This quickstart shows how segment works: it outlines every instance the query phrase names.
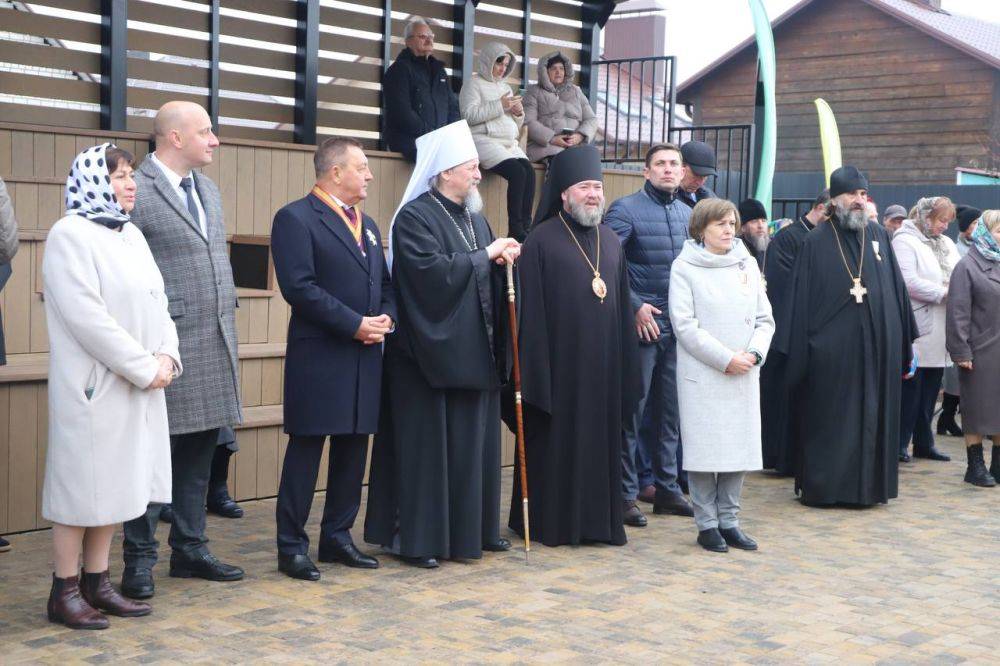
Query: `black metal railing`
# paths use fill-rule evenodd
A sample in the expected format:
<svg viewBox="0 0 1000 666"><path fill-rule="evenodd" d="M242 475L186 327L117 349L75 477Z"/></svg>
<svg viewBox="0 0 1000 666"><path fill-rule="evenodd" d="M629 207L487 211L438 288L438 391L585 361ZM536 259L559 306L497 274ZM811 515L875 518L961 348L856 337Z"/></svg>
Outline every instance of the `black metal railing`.
<svg viewBox="0 0 1000 666"><path fill-rule="evenodd" d="M753 164L752 152L754 144L754 127L751 123L739 125L709 125L672 128L668 135L669 141L679 146L691 140L704 142L714 150L718 174L707 181L706 185L720 197L728 199L737 203L749 197L751 192Z"/></svg>
<svg viewBox="0 0 1000 666"><path fill-rule="evenodd" d="M639 58L600 60L592 63L591 102L594 106L600 128L597 143L602 152L602 161L619 163L642 162L649 145L666 141L671 129L676 107L676 60L674 56L651 56Z"/></svg>
<svg viewBox="0 0 1000 666"><path fill-rule="evenodd" d="M772 220L787 218L792 220L796 220L810 210L814 201L815 197L811 198L772 198L771 216Z"/></svg>

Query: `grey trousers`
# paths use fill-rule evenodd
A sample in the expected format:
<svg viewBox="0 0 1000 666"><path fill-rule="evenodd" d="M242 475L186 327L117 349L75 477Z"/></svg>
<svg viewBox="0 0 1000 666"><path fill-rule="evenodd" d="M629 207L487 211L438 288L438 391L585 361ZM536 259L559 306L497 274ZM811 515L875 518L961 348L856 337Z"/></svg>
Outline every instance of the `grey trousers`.
<svg viewBox="0 0 1000 666"><path fill-rule="evenodd" d="M651 429L655 438L647 447L657 498L672 495L681 496L682 492L678 480L678 448L680 444L679 413L676 379L677 342L671 333L665 331L655 343L639 343L640 371L643 391L635 414L623 424L622 460L622 494L624 500L635 501L639 492L639 472L637 468L637 448L643 445L639 435L643 417L647 407L653 410L654 425ZM648 404L649 395L657 396L661 403L653 405Z"/></svg>
<svg viewBox="0 0 1000 666"><path fill-rule="evenodd" d="M693 506L695 520L699 531L715 528L727 529L737 527L741 493L746 472L700 472L688 471L688 479L690 495Z"/></svg>

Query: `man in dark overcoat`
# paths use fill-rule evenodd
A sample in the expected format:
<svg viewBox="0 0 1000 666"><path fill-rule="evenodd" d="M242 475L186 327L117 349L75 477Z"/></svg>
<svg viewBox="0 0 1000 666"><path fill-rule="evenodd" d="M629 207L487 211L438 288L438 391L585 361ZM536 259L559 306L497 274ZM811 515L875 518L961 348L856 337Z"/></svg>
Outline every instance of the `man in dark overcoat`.
<svg viewBox="0 0 1000 666"><path fill-rule="evenodd" d="M316 582L321 574L308 555L309 539L305 531L326 438L331 440L326 498L320 532L319 553L320 562L340 562L350 567L377 568L378 560L357 550L349 532L359 511L369 435L376 432L379 415L382 368L382 342L396 324L396 306L377 225L359 210L373 176L360 143L350 138L330 138L318 147L313 159L318 181L309 194L279 210L273 221L271 247L281 292L291 308L286 356L284 391L284 430L290 437L284 460L276 509L279 569L291 577Z"/></svg>

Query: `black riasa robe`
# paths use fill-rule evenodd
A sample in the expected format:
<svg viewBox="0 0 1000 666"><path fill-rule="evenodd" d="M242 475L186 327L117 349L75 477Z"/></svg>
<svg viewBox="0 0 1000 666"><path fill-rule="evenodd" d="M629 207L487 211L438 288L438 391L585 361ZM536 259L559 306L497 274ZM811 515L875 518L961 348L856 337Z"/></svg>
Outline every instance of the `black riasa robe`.
<svg viewBox="0 0 1000 666"><path fill-rule="evenodd" d="M523 246L518 266L520 283L519 342L532 539L553 546L593 541L620 545L626 543L621 495L622 418L633 416L639 393L638 341L630 301L626 265L617 236L607 225L586 229L563 213L591 262L595 260L597 232L601 234L601 253L599 269L609 291L602 304L590 287L594 275L558 216L536 225ZM519 469L515 469L509 527L524 537Z"/></svg>
<svg viewBox="0 0 1000 666"><path fill-rule="evenodd" d="M764 469L775 469L779 474L790 476L794 474L795 462L789 410L790 400L786 378L786 355L773 348L761 370L762 451ZM793 224L778 230L767 249L763 272L767 285L767 295L771 304L776 326L775 339L781 330L789 325L788 310L790 303L790 291L792 269L805 237L815 227L803 217Z"/></svg>
<svg viewBox="0 0 1000 666"><path fill-rule="evenodd" d="M436 195L427 192L406 205L397 216L393 232L393 282L397 293L399 318L396 331L387 336L383 400L379 429L374 441L365 527L366 542L397 547L403 556L464 559L481 557L483 545L499 542L500 449L499 381L508 371L506 302L503 291L504 269L489 260L485 248L494 239L485 217L472 215L479 250L469 251L452 220L431 197ZM462 208L441 197L449 212L462 220Z"/></svg>
<svg viewBox="0 0 1000 666"><path fill-rule="evenodd" d="M786 371L793 402L791 407L797 452L796 486L804 503L820 505L840 504L867 505L886 502L898 494L898 439L902 377L909 365L916 328L907 293L887 232L881 225L867 222L862 282L868 292L860 305L849 292L853 284L837 246L833 225L836 224L849 268L857 275L861 232L846 230L835 217L806 235L792 273L790 303L786 311L789 324L779 330L777 348L787 355ZM878 260L873 243L878 243Z"/></svg>

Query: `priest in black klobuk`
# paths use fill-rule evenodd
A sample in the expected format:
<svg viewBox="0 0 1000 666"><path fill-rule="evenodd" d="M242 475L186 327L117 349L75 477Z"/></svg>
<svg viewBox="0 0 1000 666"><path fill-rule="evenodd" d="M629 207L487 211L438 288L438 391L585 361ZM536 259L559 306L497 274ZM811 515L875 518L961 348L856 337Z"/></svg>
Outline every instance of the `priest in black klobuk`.
<svg viewBox="0 0 1000 666"><path fill-rule="evenodd" d="M520 282L519 341L531 538L550 546L598 542L620 545L626 543L621 496L621 456L623 419L632 417L639 395L638 342L630 302L626 263L615 231L603 224L604 203L600 154L592 145L567 149L553 159L532 228L517 265ZM523 536L519 472L515 470L509 526Z"/></svg>
<svg viewBox="0 0 1000 666"><path fill-rule="evenodd" d="M797 451L796 487L805 505L871 505L898 497L898 440L901 382L911 362L912 344L917 334L906 289L885 228L866 220L867 179L853 166L843 166L830 174L830 219L806 235L792 272L788 325L778 331L777 347L787 356L786 371L793 400L791 408Z"/></svg>
<svg viewBox="0 0 1000 666"><path fill-rule="evenodd" d="M389 263L398 299L398 327L386 337L382 414L373 449L364 540L382 545L411 565L435 569L439 559L480 559L484 550L507 550L511 544L500 536L500 441L499 388L509 371L504 262L517 258L520 247L513 239L495 239L481 211L482 203L477 187L481 178L476 149L464 119L417 138L417 162L390 231Z"/></svg>
<svg viewBox="0 0 1000 666"><path fill-rule="evenodd" d="M791 431L790 396L787 383L785 355L772 348L761 371L762 455L764 468L774 470L785 477L794 475L796 467L793 444L796 435ZM789 317L791 274L806 235L825 219L829 202L829 190L824 190L815 199L809 211L777 232L767 247L763 270L768 298L771 304L777 332L790 325Z"/></svg>

